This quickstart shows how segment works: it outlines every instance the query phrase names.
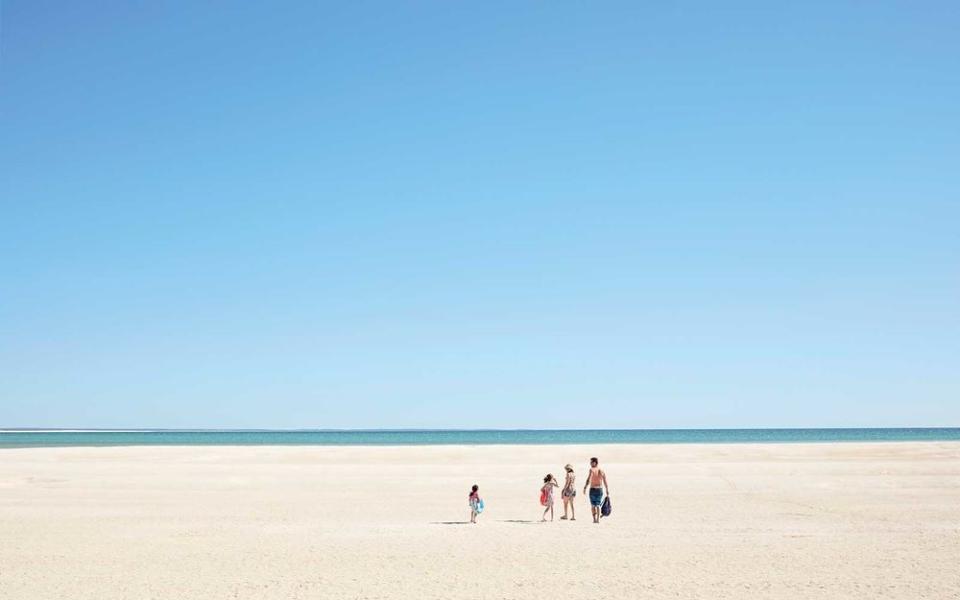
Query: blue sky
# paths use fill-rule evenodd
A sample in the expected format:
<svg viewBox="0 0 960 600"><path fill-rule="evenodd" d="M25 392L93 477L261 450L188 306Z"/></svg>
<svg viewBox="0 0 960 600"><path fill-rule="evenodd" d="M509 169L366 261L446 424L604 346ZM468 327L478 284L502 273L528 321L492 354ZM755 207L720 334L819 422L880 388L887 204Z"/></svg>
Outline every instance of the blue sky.
<svg viewBox="0 0 960 600"><path fill-rule="evenodd" d="M0 21L0 426L99 427L665 427L960 425L960 9L956 3L594 3L92 3L5 1Z"/></svg>

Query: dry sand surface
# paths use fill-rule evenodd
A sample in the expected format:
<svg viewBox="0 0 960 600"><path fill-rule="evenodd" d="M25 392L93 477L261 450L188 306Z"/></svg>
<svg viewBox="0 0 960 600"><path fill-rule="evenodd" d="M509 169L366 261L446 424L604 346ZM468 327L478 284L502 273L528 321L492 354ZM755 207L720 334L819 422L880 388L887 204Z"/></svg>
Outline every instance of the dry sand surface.
<svg viewBox="0 0 960 600"><path fill-rule="evenodd" d="M960 598L960 443L851 444L351 447L152 447L0 450L0 598L6 599L377 598L595 598L618 599L647 598L885 598L946 600ZM574 463L581 483L588 456L598 454L610 477L614 515L593 526L585 497L577 496L577 522L539 523L538 488L546 471L561 475L564 462ZM476 526L469 525L466 497L472 483L479 483L488 508Z"/></svg>

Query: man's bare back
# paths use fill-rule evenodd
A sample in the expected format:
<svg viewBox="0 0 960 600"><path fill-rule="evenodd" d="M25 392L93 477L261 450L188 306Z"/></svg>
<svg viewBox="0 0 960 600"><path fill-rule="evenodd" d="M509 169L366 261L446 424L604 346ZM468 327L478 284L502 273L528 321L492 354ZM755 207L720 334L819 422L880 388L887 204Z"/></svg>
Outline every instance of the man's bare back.
<svg viewBox="0 0 960 600"><path fill-rule="evenodd" d="M590 469L589 479L590 487L597 488L601 488L604 483L605 475L603 471L599 467L595 467Z"/></svg>

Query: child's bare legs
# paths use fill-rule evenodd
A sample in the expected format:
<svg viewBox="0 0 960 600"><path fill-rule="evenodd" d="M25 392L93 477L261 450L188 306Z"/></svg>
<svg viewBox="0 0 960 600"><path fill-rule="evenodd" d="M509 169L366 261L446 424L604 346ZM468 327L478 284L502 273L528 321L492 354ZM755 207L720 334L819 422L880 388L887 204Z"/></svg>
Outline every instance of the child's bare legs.
<svg viewBox="0 0 960 600"><path fill-rule="evenodd" d="M476 524L476 519L477 513L473 510L471 509L470 519L470 523Z"/></svg>
<svg viewBox="0 0 960 600"><path fill-rule="evenodd" d="M567 497L566 501L569 506L570 512L570 520L575 520L575 505L572 497ZM566 511L566 506L565 509Z"/></svg>
<svg viewBox="0 0 960 600"><path fill-rule="evenodd" d="M541 521L544 522L546 521L546 516L549 511L551 519L549 520L554 521L554 504L551 502L545 509Z"/></svg>
<svg viewBox="0 0 960 600"><path fill-rule="evenodd" d="M563 502L564 509L564 513L562 517L561 516L561 520L567 520L568 518L568 513L569 499L567 496L563 496L562 500Z"/></svg>

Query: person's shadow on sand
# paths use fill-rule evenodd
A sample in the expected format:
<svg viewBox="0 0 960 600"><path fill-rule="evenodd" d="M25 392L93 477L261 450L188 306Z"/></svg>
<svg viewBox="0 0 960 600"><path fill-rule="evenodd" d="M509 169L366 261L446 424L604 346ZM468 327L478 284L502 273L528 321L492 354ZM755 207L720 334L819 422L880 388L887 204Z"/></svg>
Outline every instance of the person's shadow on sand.
<svg viewBox="0 0 960 600"><path fill-rule="evenodd" d="M439 525L466 525L471 523L468 521L440 521L438 522L430 522L430 524ZM524 524L536 524L538 521L526 520L522 520L511 519L507 520L499 520L495 522L505 523Z"/></svg>
<svg viewBox="0 0 960 600"><path fill-rule="evenodd" d="M498 520L497 522L507 523L522 524L534 524L538 521L528 520L509 519L507 520Z"/></svg>

